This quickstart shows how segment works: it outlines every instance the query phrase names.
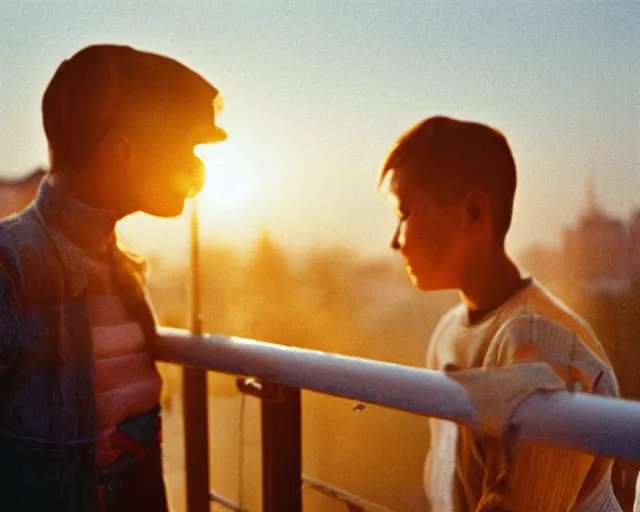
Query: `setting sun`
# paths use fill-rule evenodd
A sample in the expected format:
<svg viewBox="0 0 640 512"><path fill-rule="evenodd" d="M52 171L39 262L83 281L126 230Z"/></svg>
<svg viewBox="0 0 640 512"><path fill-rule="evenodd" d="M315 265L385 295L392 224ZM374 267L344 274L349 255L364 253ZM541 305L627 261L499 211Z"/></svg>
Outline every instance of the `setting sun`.
<svg viewBox="0 0 640 512"><path fill-rule="evenodd" d="M245 209L254 198L256 192L253 188L252 171L250 163L246 157L247 151L237 146L234 141L226 141L222 143L196 146L194 152L204 162L206 169L206 185L197 197L199 204L208 210L227 211Z"/></svg>

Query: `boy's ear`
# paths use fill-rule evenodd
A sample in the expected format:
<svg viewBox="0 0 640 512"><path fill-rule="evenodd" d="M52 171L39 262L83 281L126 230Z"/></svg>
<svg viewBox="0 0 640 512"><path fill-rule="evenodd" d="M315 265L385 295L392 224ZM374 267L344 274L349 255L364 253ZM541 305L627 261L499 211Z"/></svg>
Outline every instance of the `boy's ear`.
<svg viewBox="0 0 640 512"><path fill-rule="evenodd" d="M490 202L487 193L481 189L475 189L468 192L465 198L465 212L469 225L476 225L487 221L490 217Z"/></svg>
<svg viewBox="0 0 640 512"><path fill-rule="evenodd" d="M99 146L99 151L103 152L103 154L113 165L120 166L126 165L131 162L133 150L132 145L129 138L121 132L115 131L110 131L104 137Z"/></svg>

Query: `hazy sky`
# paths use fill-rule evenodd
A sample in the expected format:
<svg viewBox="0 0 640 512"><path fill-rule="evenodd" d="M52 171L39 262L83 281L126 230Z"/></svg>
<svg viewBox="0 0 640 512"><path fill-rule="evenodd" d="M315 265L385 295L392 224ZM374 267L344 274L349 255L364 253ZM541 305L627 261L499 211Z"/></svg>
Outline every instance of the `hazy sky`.
<svg viewBox="0 0 640 512"><path fill-rule="evenodd" d="M278 2L274 1L177 3L143 2L35 2L3 0L0 4L0 149L2 173L19 174L46 160L46 146L40 123L40 98L59 62L90 42L116 42L168 54L198 69L222 91L226 102L223 123L234 141L234 151L251 164L252 204L203 220L209 230L226 241L247 240L260 227L269 227L276 236L295 246L342 241L371 254L384 252L394 224L391 208L374 190L377 169L385 152L405 128L430 115L443 114L487 122L503 131L510 141L519 167L520 181L511 247L517 250L535 241L555 242L563 223L572 223L584 202L588 174L596 176L601 203L615 215L627 216L640 199L640 2L572 1L482 2L483 8L469 7L469 2ZM168 233L180 227L177 223L145 224L155 229Z"/></svg>

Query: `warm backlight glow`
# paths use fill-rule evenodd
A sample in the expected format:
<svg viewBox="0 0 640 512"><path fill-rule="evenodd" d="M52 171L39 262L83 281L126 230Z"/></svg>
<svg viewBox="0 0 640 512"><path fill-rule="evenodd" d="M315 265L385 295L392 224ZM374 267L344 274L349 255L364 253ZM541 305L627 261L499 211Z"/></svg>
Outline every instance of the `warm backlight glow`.
<svg viewBox="0 0 640 512"><path fill-rule="evenodd" d="M260 156L259 147L247 138L235 137L217 144L197 146L193 151L206 165L206 185L196 198L200 215L200 234L203 239L208 239L242 249L251 246L262 228L261 216L264 206L265 187L263 177L264 167L256 162L264 163L264 157ZM135 243L134 249L166 255L183 255L188 243L189 230L185 228L192 208L185 208L184 215L174 219L160 219L140 214L123 220L119 225L119 231L129 240Z"/></svg>
<svg viewBox="0 0 640 512"><path fill-rule="evenodd" d="M252 187L252 169L246 156L248 150L240 148L231 141L226 141L222 143L202 145L197 146L194 151L197 156L203 160L206 168L206 185L197 197L199 204L208 210L216 210L229 211L246 209L252 201L255 191Z"/></svg>

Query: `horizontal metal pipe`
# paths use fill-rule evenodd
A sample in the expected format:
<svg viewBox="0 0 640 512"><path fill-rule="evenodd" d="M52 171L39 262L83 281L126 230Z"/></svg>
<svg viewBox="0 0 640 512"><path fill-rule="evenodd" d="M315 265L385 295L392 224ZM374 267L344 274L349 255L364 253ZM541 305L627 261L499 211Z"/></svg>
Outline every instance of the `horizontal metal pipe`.
<svg viewBox="0 0 640 512"><path fill-rule="evenodd" d="M253 377L290 386L391 407L425 415L449 419L472 426L480 425L476 411L463 387L439 372L388 363L240 338L214 335L194 336L189 332L175 329L161 328L156 353L157 358L164 361L205 368L219 372Z"/></svg>
<svg viewBox="0 0 640 512"><path fill-rule="evenodd" d="M161 328L155 357L161 360L231 374L256 377L268 381L453 421L474 429L480 429L479 414L463 387L441 372L246 339L214 335L195 336L184 330ZM512 415L512 423L519 427L519 439L525 442L549 444L595 453L628 459L640 460L640 402L562 391L540 391L525 399Z"/></svg>

